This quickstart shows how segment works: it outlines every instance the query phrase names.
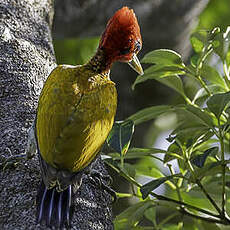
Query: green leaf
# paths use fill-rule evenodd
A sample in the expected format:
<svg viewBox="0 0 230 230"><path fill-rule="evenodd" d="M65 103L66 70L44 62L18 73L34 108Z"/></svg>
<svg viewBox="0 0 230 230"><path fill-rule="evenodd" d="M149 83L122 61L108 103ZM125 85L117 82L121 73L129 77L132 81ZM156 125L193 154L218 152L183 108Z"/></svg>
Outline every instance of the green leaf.
<svg viewBox="0 0 230 230"><path fill-rule="evenodd" d="M143 217L144 215L145 210L146 210L151 207L155 205L154 204L152 201L148 200L149 201L143 201L135 204L131 206L124 211L116 217L114 221L115 229L124 230L128 229L132 229L132 227L135 227Z"/></svg>
<svg viewBox="0 0 230 230"><path fill-rule="evenodd" d="M207 125L209 127L213 127L213 122L212 118L205 110L195 106L191 105L187 105L186 108L186 109L194 115L196 116L196 118L201 120L203 124Z"/></svg>
<svg viewBox="0 0 230 230"><path fill-rule="evenodd" d="M197 168L195 171L195 173L197 178L201 179L206 176L210 176L215 175L218 173L220 173L222 169L221 164L221 162L210 162L212 163L207 163L201 168Z"/></svg>
<svg viewBox="0 0 230 230"><path fill-rule="evenodd" d="M176 113L179 125L185 123L185 128L187 123L189 128L196 127L199 125L206 126L210 128L214 126L212 116L208 112L203 109L199 108L198 106L192 105L180 105L174 107L174 112Z"/></svg>
<svg viewBox="0 0 230 230"><path fill-rule="evenodd" d="M160 49L152 51L148 53L147 53L141 61L143 63L148 63L159 64L169 66L177 66L184 67L184 65L183 63L180 55L174 51L166 49Z"/></svg>
<svg viewBox="0 0 230 230"><path fill-rule="evenodd" d="M203 135L209 131L209 128L206 126L201 125L197 125L197 127L185 127L191 124L189 124L185 122L184 123L172 132L176 134L176 137L177 141L179 140L183 147L187 148L189 151L190 147L193 148L194 144L197 143L198 139L200 139ZM193 123L192 126L194 126Z"/></svg>
<svg viewBox="0 0 230 230"><path fill-rule="evenodd" d="M210 97L208 101L207 100L207 105L210 111L214 113L217 118L218 119L219 119L222 113L229 102L230 100L230 92L226 92L228 93L222 93L216 94Z"/></svg>
<svg viewBox="0 0 230 230"><path fill-rule="evenodd" d="M194 95L193 103L194 103L198 100L204 100L202 101L206 100L209 96L209 95L205 89L204 88L200 88L197 92L195 96ZM212 94L223 93L225 92L223 88L214 84L215 85L208 85L207 87Z"/></svg>
<svg viewBox="0 0 230 230"><path fill-rule="evenodd" d="M230 27L227 27L226 31L224 33L220 33L215 37L214 42L219 45L214 46L214 50L216 54L220 57L223 62L225 61L227 55L229 50L230 38Z"/></svg>
<svg viewBox="0 0 230 230"><path fill-rule="evenodd" d="M191 67L190 65L189 69L192 70L193 70L192 67L195 68L197 68L199 64L200 58L200 54L196 54L194 55L190 58Z"/></svg>
<svg viewBox="0 0 230 230"><path fill-rule="evenodd" d="M203 64L201 69L201 73L200 71L202 77L206 79L210 82L214 84L218 85L224 89L227 89L227 87L224 80L220 75L217 70L210 66Z"/></svg>
<svg viewBox="0 0 230 230"><path fill-rule="evenodd" d="M213 48L214 47L218 45L216 44L215 43L215 37L219 35L220 31L221 30L217 27L210 31L204 30L200 30L193 33L192 34L190 37L190 40L193 48L196 53L202 53L208 50L208 48L207 48L211 43Z"/></svg>
<svg viewBox="0 0 230 230"><path fill-rule="evenodd" d="M173 107L171 106L163 105L159 105L161 106L154 106L141 110L134 114L129 117L128 120L132 120L133 121L135 125L137 125L144 122L151 120L166 112L168 112L172 111Z"/></svg>
<svg viewBox="0 0 230 230"><path fill-rule="evenodd" d="M152 154L163 153L167 153L167 151L162 149L154 148L130 148L128 152L126 153L129 154L133 154L131 155L139 154L137 155L145 154L149 155Z"/></svg>
<svg viewBox="0 0 230 230"><path fill-rule="evenodd" d="M147 209L144 214L146 218L147 219L153 223L154 224L156 224L156 207L151 207Z"/></svg>
<svg viewBox="0 0 230 230"><path fill-rule="evenodd" d="M164 177L164 175L157 166L155 166L153 162L148 163L150 164L142 165L138 164L136 167L136 168L137 175L139 175L143 177L144 176L152 177L157 178ZM143 163L147 161L142 161L139 163Z"/></svg>
<svg viewBox="0 0 230 230"><path fill-rule="evenodd" d="M131 164L127 163L124 163L123 169L124 173L125 173L132 177L133 179L135 177L136 173L135 166Z"/></svg>
<svg viewBox="0 0 230 230"><path fill-rule="evenodd" d="M162 184L168 180L170 180L174 178L175 177L181 177L181 174L176 174L172 175L163 177L153 180L142 186L140 190L142 194L143 199L144 199L154 190Z"/></svg>
<svg viewBox="0 0 230 230"><path fill-rule="evenodd" d="M172 158L183 159L182 157L174 152L171 152L169 151L156 148L133 148L129 149L125 157L125 159L139 158L143 156L151 156L152 154L156 154L160 153L171 156Z"/></svg>
<svg viewBox="0 0 230 230"><path fill-rule="evenodd" d="M181 78L176 75L170 75L172 76L168 76L163 78L156 79L156 80L169 87L173 89L183 96L184 98L185 96L183 83L181 79Z"/></svg>
<svg viewBox="0 0 230 230"><path fill-rule="evenodd" d="M166 154L168 155L165 155L164 159L164 163L168 163L170 161L175 159L175 158L184 160L182 159L184 158L179 155L182 155L182 151L178 144L174 141L173 143L169 145L168 150L168 152L174 152L180 157L176 157L172 155Z"/></svg>
<svg viewBox="0 0 230 230"><path fill-rule="evenodd" d="M147 80L153 80L151 79L158 80L165 77L175 75L184 75L185 73L186 72L182 69L176 66L167 66L155 65L150 67L144 71L144 75L139 75L136 79L133 85L132 86L132 90L138 84Z"/></svg>
<svg viewBox="0 0 230 230"><path fill-rule="evenodd" d="M174 224L166 224L166 226L165 224L163 228L160 229L163 230L178 230L178 226Z"/></svg>
<svg viewBox="0 0 230 230"><path fill-rule="evenodd" d="M204 30L199 30L201 31L197 31L193 33L192 34L190 37L190 41L195 52L198 53L202 52L204 47L207 42L208 38L208 31Z"/></svg>
<svg viewBox="0 0 230 230"><path fill-rule="evenodd" d="M218 226L214 223L210 223L203 221L201 222L204 230L208 229L209 230L221 230L222 228Z"/></svg>
<svg viewBox="0 0 230 230"><path fill-rule="evenodd" d="M218 147L213 147L208 149L202 154L197 155L194 159L193 157L192 163L198 167L201 168L204 166L206 160L209 155L213 155L218 153Z"/></svg>
<svg viewBox="0 0 230 230"><path fill-rule="evenodd" d="M134 130L134 124L132 120L127 120L123 121L115 122L111 131L107 139L107 142L109 146L119 153L124 155L127 151L129 147L130 143Z"/></svg>

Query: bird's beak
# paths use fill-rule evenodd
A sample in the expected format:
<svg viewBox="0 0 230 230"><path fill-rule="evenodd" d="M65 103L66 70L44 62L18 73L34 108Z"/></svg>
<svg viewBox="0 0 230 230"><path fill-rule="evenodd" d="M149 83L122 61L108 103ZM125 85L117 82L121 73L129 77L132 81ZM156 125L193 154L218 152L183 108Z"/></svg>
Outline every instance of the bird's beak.
<svg viewBox="0 0 230 230"><path fill-rule="evenodd" d="M132 68L140 75L143 75L144 73L141 65L135 53L134 52L133 59L129 62L128 63L131 67Z"/></svg>

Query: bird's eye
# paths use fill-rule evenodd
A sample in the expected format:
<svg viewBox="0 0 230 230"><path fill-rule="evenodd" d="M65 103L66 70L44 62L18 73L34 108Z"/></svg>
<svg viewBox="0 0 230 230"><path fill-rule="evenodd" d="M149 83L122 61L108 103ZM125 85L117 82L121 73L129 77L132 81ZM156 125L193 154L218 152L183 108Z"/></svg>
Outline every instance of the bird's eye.
<svg viewBox="0 0 230 230"><path fill-rule="evenodd" d="M129 53L131 49L131 47L128 47L120 51L121 56L122 55L125 55Z"/></svg>
<svg viewBox="0 0 230 230"><path fill-rule="evenodd" d="M141 49L141 44L139 40L137 40L135 44L135 51L134 49L135 53L138 53Z"/></svg>

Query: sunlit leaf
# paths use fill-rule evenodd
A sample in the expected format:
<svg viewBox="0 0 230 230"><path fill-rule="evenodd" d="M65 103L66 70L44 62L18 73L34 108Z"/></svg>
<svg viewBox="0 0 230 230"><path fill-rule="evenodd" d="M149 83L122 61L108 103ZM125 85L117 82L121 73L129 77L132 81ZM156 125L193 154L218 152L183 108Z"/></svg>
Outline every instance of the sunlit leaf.
<svg viewBox="0 0 230 230"><path fill-rule="evenodd" d="M160 153L164 154L169 155L176 158L180 158L182 157L176 154L177 153L169 152L170 151L154 148L132 148L128 150L124 158L127 159L134 159L141 158L152 157L156 159L159 158L154 156L154 155ZM111 158L114 160L120 160L120 155L117 153L110 153L106 155L102 155L103 159L110 158Z"/></svg>
<svg viewBox="0 0 230 230"><path fill-rule="evenodd" d="M182 155L182 151L178 144L174 141L172 144L170 144L167 151L170 152L175 152L177 155L178 156ZM170 161L176 159L174 158L181 159L183 160L183 157L176 157L172 155L166 154L164 157L164 163L166 163Z"/></svg>
<svg viewBox="0 0 230 230"><path fill-rule="evenodd" d="M190 59L191 66L195 68L197 68L197 67L199 64L200 58L200 54L194 54ZM191 70L191 67L190 68Z"/></svg>
<svg viewBox="0 0 230 230"><path fill-rule="evenodd" d="M148 63L159 64L169 66L173 65L183 67L184 65L183 63L180 55L174 51L166 49L160 49L152 51L148 53L147 53L141 61L143 63Z"/></svg>
<svg viewBox="0 0 230 230"><path fill-rule="evenodd" d="M207 42L208 38L208 31L204 30L199 30L201 31L197 31L191 34L193 35L190 36L190 40L193 48L195 52L199 53L202 52L204 47Z"/></svg>
<svg viewBox="0 0 230 230"><path fill-rule="evenodd" d="M169 87L173 89L179 93L183 96L185 96L184 88L183 83L181 79L181 78L176 75L170 75L172 76L168 76L163 78L156 79L156 80Z"/></svg>
<svg viewBox="0 0 230 230"><path fill-rule="evenodd" d="M128 119L133 121L135 125L151 120L166 112L172 111L173 107L171 106L163 105L159 105L161 106L155 106L149 107L145 109L141 110L134 114L129 117Z"/></svg>
<svg viewBox="0 0 230 230"><path fill-rule="evenodd" d="M127 155L131 156L133 155L135 156L145 154L143 155L148 156L154 154L161 153L172 156L175 158L180 158L182 157L177 154L176 153L165 150L160 149L156 148L131 148L130 150L129 148L129 152L128 150L126 157Z"/></svg>
<svg viewBox="0 0 230 230"><path fill-rule="evenodd" d="M207 163L201 168L197 168L195 171L195 175L196 173L197 178L201 179L205 176L207 175L209 176L214 175L221 172L222 168L221 166L221 162L210 162L212 163Z"/></svg>
<svg viewBox="0 0 230 230"><path fill-rule="evenodd" d="M107 142L109 146L119 153L124 155L127 151L129 147L130 143L134 130L134 124L132 120L127 120L123 121L115 122L111 131L107 139Z"/></svg>
<svg viewBox="0 0 230 230"><path fill-rule="evenodd" d="M202 77L206 79L210 82L217 85L221 86L223 89L227 89L227 87L224 80L222 76L221 77L217 70L210 66L203 64L201 69L201 73L200 71Z"/></svg>
<svg viewBox="0 0 230 230"><path fill-rule="evenodd" d="M207 134L207 138L205 135L204 138L200 139L201 140L197 143L196 144L193 148L194 151L199 150L199 151L203 151L208 148L212 146L214 145L212 144L218 143L218 140L213 138L211 139L210 139L214 134L211 130L209 134Z"/></svg>
<svg viewBox="0 0 230 230"><path fill-rule="evenodd" d="M205 221L202 221L201 223L204 229L204 230L208 229L209 230L221 230L222 228L218 226L216 225L218 224L213 223L209 223Z"/></svg>
<svg viewBox="0 0 230 230"><path fill-rule="evenodd" d="M180 174L176 174L168 176L167 176L156 179L153 180L149 182L141 187L141 191L143 199L144 199L154 190L162 184L168 180L170 180L174 178L175 177L179 177L182 175Z"/></svg>
<svg viewBox="0 0 230 230"><path fill-rule="evenodd" d="M193 157L192 163L198 167L201 168L204 166L206 160L209 155L213 155L218 153L218 147L213 147L208 149L202 154L197 155L194 159Z"/></svg>
<svg viewBox="0 0 230 230"><path fill-rule="evenodd" d="M213 121L211 116L204 110L198 107L191 105L187 105L186 108L188 111L195 115L197 119L199 119L205 124L209 127L213 127Z"/></svg>
<svg viewBox="0 0 230 230"><path fill-rule="evenodd" d="M218 46L214 46L214 49L215 53L219 55L219 56L222 60L224 62L229 50L230 38L230 27L227 27L226 31L224 33L220 33L216 36L214 41L217 43L218 41Z"/></svg>
<svg viewBox="0 0 230 230"><path fill-rule="evenodd" d="M209 96L209 95L205 89L204 88L200 88L197 92L194 97L193 102L194 103L198 100L203 100L203 101L207 99ZM223 88L214 84L212 85L208 85L207 87L209 91L213 94L219 93L223 93L225 92Z"/></svg>
<svg viewBox="0 0 230 230"><path fill-rule="evenodd" d="M147 80L158 80L168 76L177 75L183 75L185 74L184 70L176 66L164 66L154 65L156 66L152 66L145 70L143 75L139 75L136 79L133 85L132 86L133 89L138 84L143 82Z"/></svg>
<svg viewBox="0 0 230 230"><path fill-rule="evenodd" d="M227 104L229 103L230 99L230 92L226 92L228 93L222 93L216 94L210 97L208 101L207 102L208 107L210 111L214 113L217 118L218 119L219 119Z"/></svg>
<svg viewBox="0 0 230 230"><path fill-rule="evenodd" d="M124 230L128 229L132 229L132 227L136 226L140 220L141 220L144 215L145 210L146 210L151 207L155 205L154 204L152 201L148 200L149 201L143 201L135 204L131 206L124 211L116 217L114 221L115 229Z"/></svg>
<svg viewBox="0 0 230 230"><path fill-rule="evenodd" d="M209 128L213 127L214 125L213 121L213 117L206 111L197 106L193 105L178 105L180 106L175 106L173 112L175 112L177 116L178 124L179 124L178 127L180 126L184 128L188 127L189 128L196 128L199 126L205 126Z"/></svg>

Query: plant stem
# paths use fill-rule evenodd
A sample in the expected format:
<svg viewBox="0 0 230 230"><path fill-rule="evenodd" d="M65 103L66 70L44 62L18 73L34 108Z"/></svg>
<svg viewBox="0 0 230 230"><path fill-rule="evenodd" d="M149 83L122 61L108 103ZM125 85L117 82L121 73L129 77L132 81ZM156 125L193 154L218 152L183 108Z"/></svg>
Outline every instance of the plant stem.
<svg viewBox="0 0 230 230"><path fill-rule="evenodd" d="M196 178L196 175L195 175L193 167L189 159L190 158L185 159L187 160L188 166L193 176L193 177L197 184L200 188L204 194L210 202L220 215L222 214L221 210L216 203L208 193L203 186L198 178Z"/></svg>
<svg viewBox="0 0 230 230"><path fill-rule="evenodd" d="M174 186L175 184L177 194L179 201L183 201L181 196L180 189L178 186L178 180L181 179L181 178L177 179L174 179ZM167 164L167 165L169 169L171 174L174 175L175 174L174 169L173 169L171 164Z"/></svg>
<svg viewBox="0 0 230 230"><path fill-rule="evenodd" d="M200 75L198 75L197 78L201 85L205 90L209 96L212 96L212 94L208 88L205 83L202 79Z"/></svg>
<svg viewBox="0 0 230 230"><path fill-rule="evenodd" d="M158 200L170 202L179 205L179 210L177 210L183 214L199 219L209 222L215 223L219 223L225 225L230 225L230 220L228 217L220 215L218 215L214 213L189 204L182 201L176 200L173 199L162 195L159 195L153 192L150 192L150 195L154 196ZM133 184L140 188L142 185L140 184L131 177L125 173L120 169L117 168L108 162L106 162L107 164L122 176L128 181ZM195 210L201 213L208 215L209 217L202 216L194 214L185 209L185 207L191 209Z"/></svg>
<svg viewBox="0 0 230 230"><path fill-rule="evenodd" d="M227 88L228 86L228 91L230 88L230 79L229 72L226 62L224 62L223 66L224 74L225 72L224 77L224 78Z"/></svg>
<svg viewBox="0 0 230 230"><path fill-rule="evenodd" d="M179 214L176 213L174 213L168 216L163 220L159 223L158 227L161 229L163 226L165 224L170 220L177 216Z"/></svg>
<svg viewBox="0 0 230 230"><path fill-rule="evenodd" d="M124 169L124 156L121 152L120 162L121 164L121 168Z"/></svg>
<svg viewBox="0 0 230 230"><path fill-rule="evenodd" d="M224 142L222 129L220 123L220 119L218 119L219 133L220 142L221 150L221 155L222 171L222 214L223 218L225 215L225 211L226 195L225 187L226 181L226 166L224 152L225 152L224 147Z"/></svg>
<svg viewBox="0 0 230 230"><path fill-rule="evenodd" d="M207 215L212 216L217 218L220 216L208 211L192 205L185 203L181 201L175 200L171 198L166 197L162 195L159 195L153 192L150 193L150 194L155 197L159 200L167 201L170 202L178 204L178 205L187 207ZM106 161L107 164L122 176L128 181L133 184L140 188L142 185L140 184L131 177L123 172L123 171L117 168L108 162Z"/></svg>
<svg viewBox="0 0 230 230"><path fill-rule="evenodd" d="M230 220L225 218L223 219L218 219L207 217L196 215L192 213L185 209L182 209L178 211L181 212L181 213L194 218L197 219L203 220L204 221L213 223L217 223L225 225L230 225Z"/></svg>
<svg viewBox="0 0 230 230"><path fill-rule="evenodd" d="M205 189L201 183L199 179L196 179L196 182L197 184L203 192L207 198L217 211L220 215L222 214L221 210L216 203L208 193Z"/></svg>

